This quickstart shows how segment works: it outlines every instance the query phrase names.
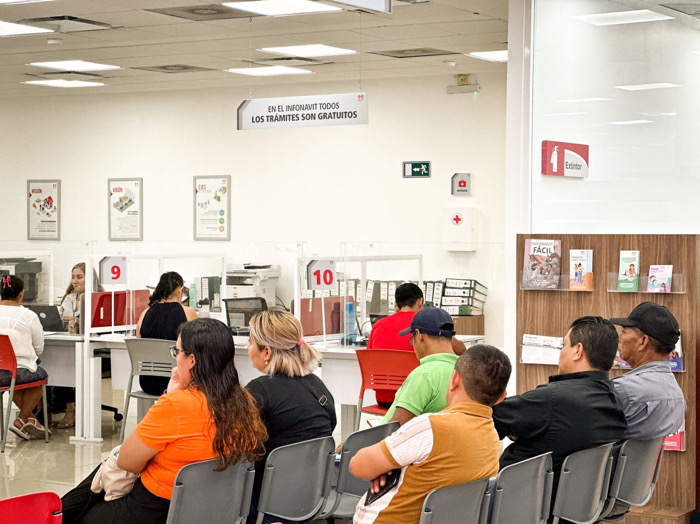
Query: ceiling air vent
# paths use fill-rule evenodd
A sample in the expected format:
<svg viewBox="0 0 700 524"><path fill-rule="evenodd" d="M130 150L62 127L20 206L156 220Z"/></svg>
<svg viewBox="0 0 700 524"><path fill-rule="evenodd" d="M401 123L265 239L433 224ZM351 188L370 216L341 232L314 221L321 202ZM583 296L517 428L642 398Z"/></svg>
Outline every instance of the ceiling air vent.
<svg viewBox="0 0 700 524"><path fill-rule="evenodd" d="M205 4L203 5L184 6L180 7L157 9L149 9L147 11L195 21L207 21L227 19L246 18L254 17L260 15L229 8L221 5L213 4Z"/></svg>
<svg viewBox="0 0 700 524"><path fill-rule="evenodd" d="M700 18L700 5L696 4L684 3L675 3L673 4L659 4L662 6L685 14L696 18Z"/></svg>
<svg viewBox="0 0 700 524"><path fill-rule="evenodd" d="M411 49L407 49L386 51L379 51L371 52L370 54L385 56L396 58L410 58L425 57L447 55L460 54L456 52L431 48L415 48Z"/></svg>
<svg viewBox="0 0 700 524"><path fill-rule="evenodd" d="M181 64L172 64L168 65L145 67L135 67L131 69L150 71L161 73L182 73L195 72L212 71L216 70L216 69L193 66Z"/></svg>
<svg viewBox="0 0 700 524"><path fill-rule="evenodd" d="M55 17L35 18L20 20L18 23L52 30L59 33L63 33L98 30L115 29L116 27L109 24L70 16L53 16Z"/></svg>

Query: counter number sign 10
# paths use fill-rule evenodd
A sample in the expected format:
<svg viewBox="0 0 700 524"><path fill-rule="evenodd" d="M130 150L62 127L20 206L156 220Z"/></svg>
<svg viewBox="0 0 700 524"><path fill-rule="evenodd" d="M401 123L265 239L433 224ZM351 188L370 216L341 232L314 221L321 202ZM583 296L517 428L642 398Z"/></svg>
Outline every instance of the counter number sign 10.
<svg viewBox="0 0 700 524"><path fill-rule="evenodd" d="M309 289L314 290L332 290L336 285L335 260L323 259L321 260L312 260L307 266L307 277Z"/></svg>
<svg viewBox="0 0 700 524"><path fill-rule="evenodd" d="M111 284L126 284L126 257L105 257L100 262L99 266L100 282L102 285Z"/></svg>

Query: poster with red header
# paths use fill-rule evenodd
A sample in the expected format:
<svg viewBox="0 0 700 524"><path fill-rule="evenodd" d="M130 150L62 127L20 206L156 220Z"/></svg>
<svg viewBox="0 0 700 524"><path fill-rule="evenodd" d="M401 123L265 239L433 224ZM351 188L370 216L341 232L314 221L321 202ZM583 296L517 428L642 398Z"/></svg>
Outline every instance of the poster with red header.
<svg viewBox="0 0 700 524"><path fill-rule="evenodd" d="M562 176L569 177L584 178L588 176L589 164L589 145L577 144L544 140L542 143L542 164L541 169L542 175Z"/></svg>

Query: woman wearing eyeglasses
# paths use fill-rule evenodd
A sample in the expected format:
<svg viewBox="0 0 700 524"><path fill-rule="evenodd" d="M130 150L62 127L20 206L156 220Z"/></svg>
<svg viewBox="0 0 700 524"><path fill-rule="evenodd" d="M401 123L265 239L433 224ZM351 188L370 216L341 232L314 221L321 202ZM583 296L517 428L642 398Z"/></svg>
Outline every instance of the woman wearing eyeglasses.
<svg viewBox="0 0 700 524"><path fill-rule="evenodd" d="M252 396L240 384L234 362L234 344L228 327L216 319L195 319L180 326L176 343L171 349L176 364L166 393L152 406L133 432L122 444L117 461L118 468L140 474L130 493L121 498L106 502L103 493L93 494L89 489L97 469L78 486L63 497L63 521L102 524L110 522L126 523L165 523L175 478L179 470L187 464L218 457L221 471L242 459L254 461L262 456L267 433Z"/></svg>
<svg viewBox="0 0 700 524"><path fill-rule="evenodd" d="M257 516L257 506L267 454L278 447L311 439L331 435L336 425L336 418L333 398L321 379L312 373L318 366L320 355L314 348L304 342L300 323L292 314L279 309L270 309L259 313L251 319L248 351L253 366L266 375L253 380L246 386L256 399L270 438L266 445L266 456L257 463L252 503L247 523L254 524ZM263 524L291 522L280 518L265 515Z"/></svg>

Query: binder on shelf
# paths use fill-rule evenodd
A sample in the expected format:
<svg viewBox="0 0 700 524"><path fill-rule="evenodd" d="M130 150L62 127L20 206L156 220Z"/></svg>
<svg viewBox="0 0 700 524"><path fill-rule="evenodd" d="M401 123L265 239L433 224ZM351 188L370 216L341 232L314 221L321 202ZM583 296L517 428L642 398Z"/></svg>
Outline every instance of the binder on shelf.
<svg viewBox="0 0 700 524"><path fill-rule="evenodd" d="M452 316L466 316L483 315L483 308L473 307L469 305L444 305L443 303L442 307L446 312Z"/></svg>
<svg viewBox="0 0 700 524"><path fill-rule="evenodd" d="M469 297L474 297L481 301L485 301L486 295L477 290L473 288L457 288L445 287L443 291L443 296L446 297L450 296Z"/></svg>
<svg viewBox="0 0 700 524"><path fill-rule="evenodd" d="M210 305L210 311L215 312L221 312L221 294L220 290L221 286L221 277L217 276L212 276L210 277L201 277L201 286L200 286L202 298L208 298Z"/></svg>
<svg viewBox="0 0 700 524"><path fill-rule="evenodd" d="M380 305L379 303L380 310L380 314L389 314L388 299L388 290L389 282L385 281L380 282Z"/></svg>
<svg viewBox="0 0 700 524"><path fill-rule="evenodd" d="M397 285L401 285L396 281L390 281L388 285L388 308L389 314L393 313L395 309L395 294Z"/></svg>
<svg viewBox="0 0 700 524"><path fill-rule="evenodd" d="M434 282L430 281L425 281L426 290L424 294L424 305L427 307L431 307L433 304L433 298Z"/></svg>
<svg viewBox="0 0 700 524"><path fill-rule="evenodd" d="M484 302L480 300L473 297L447 296L442 297L442 304L447 306L466 305L481 308L483 307Z"/></svg>
<svg viewBox="0 0 700 524"><path fill-rule="evenodd" d="M442 303L443 283L442 281L436 281L434 284L433 299L433 303L435 307L441 307Z"/></svg>
<svg viewBox="0 0 700 524"><path fill-rule="evenodd" d="M487 293L487 287L480 283L474 279L465 279L447 278L445 281L445 288L465 288L472 289L481 294L486 295Z"/></svg>

